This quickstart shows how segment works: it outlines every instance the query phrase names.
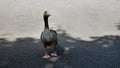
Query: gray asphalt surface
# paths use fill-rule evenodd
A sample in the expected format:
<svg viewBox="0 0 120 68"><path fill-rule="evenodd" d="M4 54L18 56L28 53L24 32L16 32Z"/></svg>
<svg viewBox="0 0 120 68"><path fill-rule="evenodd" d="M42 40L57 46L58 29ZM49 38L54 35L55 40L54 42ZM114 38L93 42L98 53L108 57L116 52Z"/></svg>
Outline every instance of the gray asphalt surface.
<svg viewBox="0 0 120 68"><path fill-rule="evenodd" d="M118 0L108 0L110 1L104 0L51 0L53 1L47 0L28 0L30 1L24 0L0 0L0 68L120 68L120 15L120 1ZM42 43L40 41L40 33L44 28L43 24L44 26L42 15L45 10L49 10L50 11L52 15L49 19L49 24L51 29L55 29L58 32L59 36L58 52L59 56L57 57L52 57L48 59L42 59L41 56L42 56L44 52ZM49 47L49 53L53 52L53 47Z"/></svg>
<svg viewBox="0 0 120 68"><path fill-rule="evenodd" d="M91 41L87 41L79 39L75 39L69 36L65 33L64 34L64 29L63 31L62 29L63 33L59 34L59 38L58 53L59 56L57 57L52 57L48 59L43 59L42 56L44 52L43 47L43 46L39 40L40 39L29 38L31 37L23 38L17 38L16 41L12 42L8 41L5 39L0 39L0 68L120 68L120 41L120 36L112 36L112 35L100 37L90 37L95 40ZM49 54L53 51L53 47L49 47Z"/></svg>
<svg viewBox="0 0 120 68"><path fill-rule="evenodd" d="M69 35L76 38L77 37L85 38L86 39L90 37L91 36L95 36L114 35L120 35L120 32L117 27L120 22L120 1L118 0L108 0L110 1L104 0L100 0L102 1L96 0L60 0L62 1L56 0L51 0L53 1L45 0L28 0L30 1L24 0L0 0L0 37L14 38L19 37L32 37L39 38L39 35L43 29L43 24L44 26L43 19L43 12L46 10L50 11L51 15L52 15L49 19L49 23L50 27L54 29L58 29L63 28L61 29L66 30Z"/></svg>

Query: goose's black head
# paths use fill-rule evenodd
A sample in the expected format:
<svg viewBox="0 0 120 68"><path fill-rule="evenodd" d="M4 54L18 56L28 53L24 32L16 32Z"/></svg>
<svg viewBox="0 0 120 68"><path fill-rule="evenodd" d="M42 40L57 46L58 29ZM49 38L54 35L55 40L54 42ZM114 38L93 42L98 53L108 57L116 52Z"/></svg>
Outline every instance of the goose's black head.
<svg viewBox="0 0 120 68"><path fill-rule="evenodd" d="M44 12L44 17L48 17L52 15L47 11Z"/></svg>

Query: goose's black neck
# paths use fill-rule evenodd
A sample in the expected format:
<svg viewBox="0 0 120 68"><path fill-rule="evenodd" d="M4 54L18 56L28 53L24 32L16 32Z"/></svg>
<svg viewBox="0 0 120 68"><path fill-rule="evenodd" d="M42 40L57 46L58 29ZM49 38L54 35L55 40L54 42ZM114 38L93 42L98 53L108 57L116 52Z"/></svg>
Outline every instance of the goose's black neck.
<svg viewBox="0 0 120 68"><path fill-rule="evenodd" d="M49 29L48 18L48 16L44 16L45 27L44 25L45 29Z"/></svg>

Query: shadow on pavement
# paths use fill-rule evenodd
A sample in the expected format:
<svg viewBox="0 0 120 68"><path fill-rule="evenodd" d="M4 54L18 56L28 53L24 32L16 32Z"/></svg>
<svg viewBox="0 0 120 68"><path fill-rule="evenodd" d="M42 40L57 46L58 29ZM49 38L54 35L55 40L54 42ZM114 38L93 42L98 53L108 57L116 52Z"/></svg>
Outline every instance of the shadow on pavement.
<svg viewBox="0 0 120 68"><path fill-rule="evenodd" d="M41 56L43 55L44 51L43 46L40 41L39 39L29 38L17 38L16 41L12 42L6 40L8 39L2 38L0 40L0 68L119 68L120 66L120 36L112 36L112 35L100 37L89 37L94 40L90 41L88 41L79 39L75 39L67 35L65 31L60 29L56 31L60 32L59 33L59 41L58 50L59 56L57 57L52 57L49 59L42 59ZM50 47L49 49L50 53L52 51L52 47Z"/></svg>
<svg viewBox="0 0 120 68"><path fill-rule="evenodd" d="M120 24L119 22L117 26L118 30L120 30Z"/></svg>

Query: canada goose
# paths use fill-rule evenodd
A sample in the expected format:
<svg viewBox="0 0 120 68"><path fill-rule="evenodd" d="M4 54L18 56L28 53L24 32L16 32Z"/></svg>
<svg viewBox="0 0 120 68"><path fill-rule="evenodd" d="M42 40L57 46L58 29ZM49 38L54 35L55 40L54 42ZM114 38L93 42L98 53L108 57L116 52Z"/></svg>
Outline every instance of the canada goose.
<svg viewBox="0 0 120 68"><path fill-rule="evenodd" d="M41 40L44 46L45 50L45 55L44 53L43 58L49 58L50 56L48 53L47 45L48 46L49 46L53 45L54 47L54 52L50 55L53 56L57 56L57 52L56 48L57 50L57 45L58 41L57 32L54 30L50 30L49 27L48 21L48 17L52 15L47 11L45 11L43 16L44 20L44 30L41 34Z"/></svg>

